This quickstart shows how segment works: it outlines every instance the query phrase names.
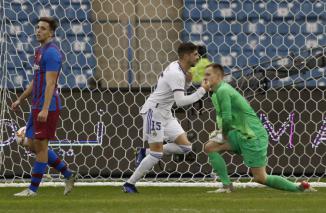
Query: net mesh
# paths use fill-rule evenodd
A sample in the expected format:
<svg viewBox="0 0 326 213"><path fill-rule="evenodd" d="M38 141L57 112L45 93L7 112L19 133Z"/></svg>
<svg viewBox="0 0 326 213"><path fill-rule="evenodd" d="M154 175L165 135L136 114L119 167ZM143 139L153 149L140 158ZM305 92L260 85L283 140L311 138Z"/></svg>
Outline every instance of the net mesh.
<svg viewBox="0 0 326 213"><path fill-rule="evenodd" d="M11 103L16 100L33 76L34 49L38 46L33 30L38 17L48 15L56 17L60 23L56 33L56 39L65 57L59 83L64 107L56 139L50 142L50 146L66 161L71 169L79 172L79 181L123 180L134 171L134 148L147 146L142 140L142 122L139 109L155 86L159 74L169 63L177 59L176 49L182 41L190 41L206 46L208 59L226 66L227 80L245 96L258 114L270 135L267 173L280 174L296 178L322 178L326 169L325 144L326 136L325 113L326 109L325 86L326 4L322 1L240 1L188 0L184 1L134 0L119 1L115 0L53 0L47 1L1 0L1 68L1 164L0 177L5 183L23 181L30 176L34 155L16 143L13 137L16 130L26 124L30 109L28 102L23 103L16 114L9 110ZM208 134L215 129L215 114L208 96L191 106L172 110L180 121L193 145L193 153L186 156L180 155L166 156L146 177L159 181L210 181L215 178L202 145L208 140ZM239 157L225 152L224 156L231 176L237 179L249 177L249 171ZM47 177L52 181L59 177L55 171L49 170Z"/></svg>

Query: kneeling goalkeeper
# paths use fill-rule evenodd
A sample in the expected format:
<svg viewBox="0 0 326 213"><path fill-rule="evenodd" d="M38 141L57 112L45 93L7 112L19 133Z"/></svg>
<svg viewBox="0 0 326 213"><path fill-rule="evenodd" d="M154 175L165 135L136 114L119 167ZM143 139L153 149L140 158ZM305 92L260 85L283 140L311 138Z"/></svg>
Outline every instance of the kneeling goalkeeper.
<svg viewBox="0 0 326 213"><path fill-rule="evenodd" d="M254 181L276 189L294 192L307 191L316 191L306 182L302 182L298 185L280 176L271 175L267 175L266 171L267 159L268 135L261 122L254 111L244 97L239 93L230 85L223 80L224 76L224 70L222 66L218 64L211 64L206 67L205 74L205 79L210 83L213 94L211 98L216 111L218 127L223 131L220 132L216 131L211 134L209 140L205 145L205 152L208 153L209 161L215 171L220 178L223 184L223 188L212 191L216 193L225 192L227 193L233 191L233 186L227 172L226 164L220 153L224 151L232 151L237 154L242 155L245 165L249 167L253 176Z"/></svg>

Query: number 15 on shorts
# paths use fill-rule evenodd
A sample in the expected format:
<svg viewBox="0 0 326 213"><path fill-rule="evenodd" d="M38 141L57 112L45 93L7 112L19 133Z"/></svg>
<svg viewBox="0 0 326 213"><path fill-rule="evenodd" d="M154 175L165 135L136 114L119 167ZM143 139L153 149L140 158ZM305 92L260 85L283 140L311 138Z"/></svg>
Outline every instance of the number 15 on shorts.
<svg viewBox="0 0 326 213"><path fill-rule="evenodd" d="M161 130L161 122L153 121L151 121L151 131Z"/></svg>

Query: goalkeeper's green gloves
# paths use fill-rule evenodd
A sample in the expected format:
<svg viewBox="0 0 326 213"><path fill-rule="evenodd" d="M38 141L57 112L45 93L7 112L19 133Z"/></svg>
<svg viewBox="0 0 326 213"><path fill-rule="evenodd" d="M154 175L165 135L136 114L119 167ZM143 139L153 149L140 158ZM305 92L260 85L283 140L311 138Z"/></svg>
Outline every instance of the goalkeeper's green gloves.
<svg viewBox="0 0 326 213"><path fill-rule="evenodd" d="M209 141L212 141L217 143L222 144L226 142L226 140L223 135L221 130L215 130L209 134Z"/></svg>

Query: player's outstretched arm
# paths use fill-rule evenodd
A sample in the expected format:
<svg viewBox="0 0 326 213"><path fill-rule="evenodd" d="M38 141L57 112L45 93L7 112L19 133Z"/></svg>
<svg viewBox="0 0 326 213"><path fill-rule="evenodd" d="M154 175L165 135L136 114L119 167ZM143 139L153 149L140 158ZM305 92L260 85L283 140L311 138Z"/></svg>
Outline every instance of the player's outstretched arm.
<svg viewBox="0 0 326 213"><path fill-rule="evenodd" d="M25 100L25 99L31 95L33 88L33 80L32 80L26 89L22 94L16 101L12 103L11 108L14 111L16 111L21 102Z"/></svg>
<svg viewBox="0 0 326 213"><path fill-rule="evenodd" d="M210 87L209 82L204 80L201 85L201 87L197 89L197 91L191 94L186 96L184 93L184 91L175 91L174 94L174 99L178 107L184 106L187 105L194 103L204 96L206 92L210 90Z"/></svg>

